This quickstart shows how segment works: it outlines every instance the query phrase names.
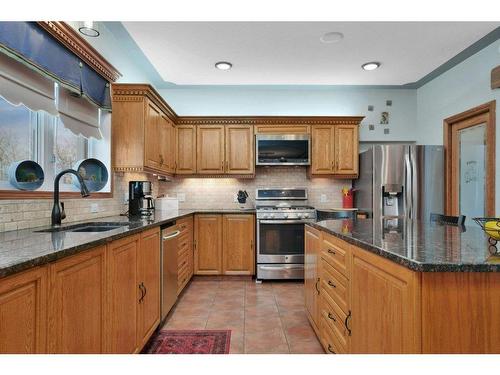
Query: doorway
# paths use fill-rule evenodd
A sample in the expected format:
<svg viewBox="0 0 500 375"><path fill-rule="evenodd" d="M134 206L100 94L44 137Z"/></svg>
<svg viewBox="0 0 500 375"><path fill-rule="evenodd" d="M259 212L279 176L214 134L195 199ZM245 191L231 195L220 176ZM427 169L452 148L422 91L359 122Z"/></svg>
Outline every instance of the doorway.
<svg viewBox="0 0 500 375"><path fill-rule="evenodd" d="M468 221L474 217L495 217L495 100L487 103L451 117L444 120L444 130L445 164L446 168L445 177L445 214L450 215L465 215Z"/></svg>

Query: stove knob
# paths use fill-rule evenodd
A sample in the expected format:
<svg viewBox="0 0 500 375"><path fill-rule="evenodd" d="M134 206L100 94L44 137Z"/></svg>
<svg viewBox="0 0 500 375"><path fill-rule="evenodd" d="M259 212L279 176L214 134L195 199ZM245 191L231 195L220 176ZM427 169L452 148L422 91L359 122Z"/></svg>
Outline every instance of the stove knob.
<svg viewBox="0 0 500 375"><path fill-rule="evenodd" d="M268 215L267 214L263 214L262 217L263 219L267 219L268 217Z"/></svg>
<svg viewBox="0 0 500 375"><path fill-rule="evenodd" d="M288 218L290 216L286 213L284 214L283 215L284 218Z"/></svg>
<svg viewBox="0 0 500 375"><path fill-rule="evenodd" d="M270 214L269 217L270 218L274 218L275 215L274 214Z"/></svg>
<svg viewBox="0 0 500 375"><path fill-rule="evenodd" d="M309 214L306 213L306 215L305 213L303 217L305 218L309 218Z"/></svg>
<svg viewBox="0 0 500 375"><path fill-rule="evenodd" d="M303 214L299 213L298 212L297 216L299 219L303 217Z"/></svg>

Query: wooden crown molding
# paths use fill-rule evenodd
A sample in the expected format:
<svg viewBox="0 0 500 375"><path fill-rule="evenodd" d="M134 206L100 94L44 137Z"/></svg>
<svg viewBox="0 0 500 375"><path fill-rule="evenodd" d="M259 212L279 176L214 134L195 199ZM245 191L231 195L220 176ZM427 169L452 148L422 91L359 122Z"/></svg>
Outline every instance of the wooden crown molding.
<svg viewBox="0 0 500 375"><path fill-rule="evenodd" d="M259 125L342 125L359 125L364 117L360 116L253 116L251 117L235 116L213 117L209 116L191 116L187 117L179 117L177 123L181 125L231 125L236 124Z"/></svg>
<svg viewBox="0 0 500 375"><path fill-rule="evenodd" d="M70 26L66 23L61 21L39 21L38 24L46 31L81 59L109 82L115 82L122 74L112 65L95 49L85 40Z"/></svg>
<svg viewBox="0 0 500 375"><path fill-rule="evenodd" d="M500 87L500 65L491 70L491 89L499 89Z"/></svg>
<svg viewBox="0 0 500 375"><path fill-rule="evenodd" d="M114 83L111 90L112 94L112 101L134 101L138 100L137 97L146 97L157 105L171 119L176 123L178 122L178 116L154 88L154 87L148 84L128 84Z"/></svg>

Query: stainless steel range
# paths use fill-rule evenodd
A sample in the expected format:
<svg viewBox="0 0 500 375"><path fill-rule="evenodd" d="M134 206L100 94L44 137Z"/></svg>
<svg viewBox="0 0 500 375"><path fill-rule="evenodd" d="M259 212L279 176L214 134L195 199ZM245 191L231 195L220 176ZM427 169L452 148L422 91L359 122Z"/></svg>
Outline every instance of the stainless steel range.
<svg viewBox="0 0 500 375"><path fill-rule="evenodd" d="M316 222L316 210L312 207L307 205L307 190L302 188L268 188L256 190L257 240L257 280L272 279L304 279L304 223Z"/></svg>

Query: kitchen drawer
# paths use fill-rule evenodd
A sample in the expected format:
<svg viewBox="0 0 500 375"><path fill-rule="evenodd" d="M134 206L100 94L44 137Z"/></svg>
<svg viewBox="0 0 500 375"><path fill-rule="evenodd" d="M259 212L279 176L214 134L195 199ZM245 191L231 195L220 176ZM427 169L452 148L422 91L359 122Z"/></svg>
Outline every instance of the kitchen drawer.
<svg viewBox="0 0 500 375"><path fill-rule="evenodd" d="M176 221L178 228L181 232L182 233L188 232L191 231L192 233L193 225L193 217L191 216L189 217L180 219Z"/></svg>
<svg viewBox="0 0 500 375"><path fill-rule="evenodd" d="M321 288L323 293L328 294L329 297L334 300L339 307L347 314L349 309L348 305L349 297L349 283L346 277L344 276L328 263L325 259L321 259L321 268L322 272L321 277Z"/></svg>
<svg viewBox="0 0 500 375"><path fill-rule="evenodd" d="M347 316L328 296L323 294L320 301L320 314L325 320L331 329L335 334L339 344L343 349L347 349L347 345L349 334L345 324Z"/></svg>
<svg viewBox="0 0 500 375"><path fill-rule="evenodd" d="M184 267L188 265L189 265L189 259L188 252L186 252L180 257L178 257L178 268L179 270Z"/></svg>
<svg viewBox="0 0 500 375"><path fill-rule="evenodd" d="M329 354L346 354L346 350L340 343L339 339L329 325L324 315L320 315L320 339L326 353Z"/></svg>
<svg viewBox="0 0 500 375"><path fill-rule="evenodd" d="M343 275L349 279L350 275L350 263L351 251L349 245L345 242L323 232L322 235L322 258L326 260L330 265Z"/></svg>
<svg viewBox="0 0 500 375"><path fill-rule="evenodd" d="M180 250L191 246L192 242L192 236L189 236L189 233L185 233L187 234L181 234L178 238L177 244L177 248Z"/></svg>
<svg viewBox="0 0 500 375"><path fill-rule="evenodd" d="M192 249L192 245L191 247L190 243L186 243L186 244L180 247L178 247L177 251L178 257L179 257L186 253L189 253L189 250Z"/></svg>

